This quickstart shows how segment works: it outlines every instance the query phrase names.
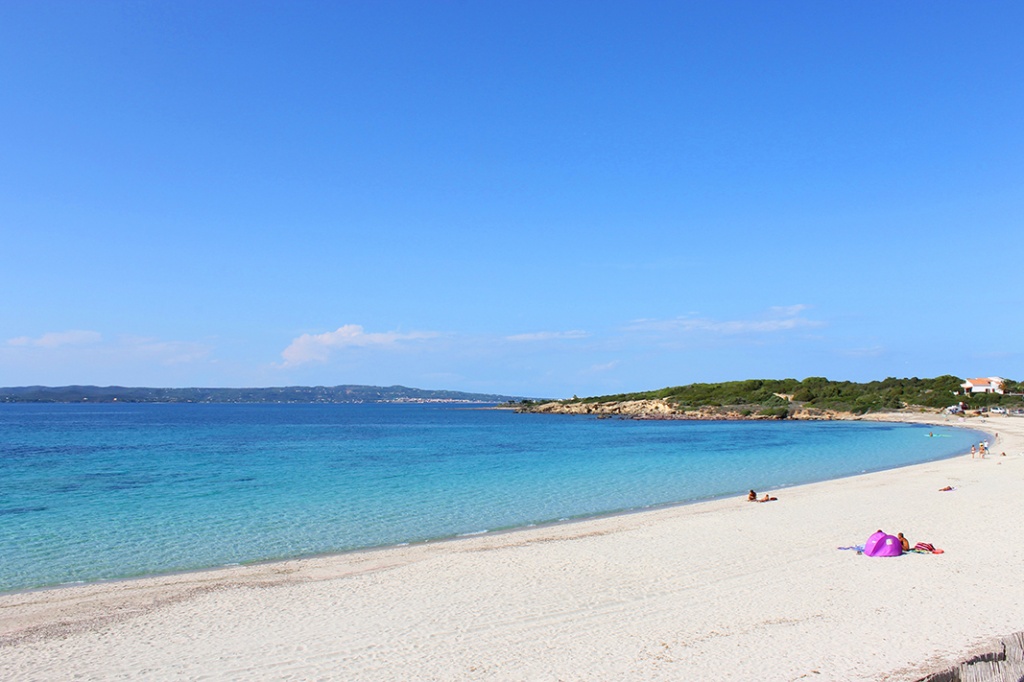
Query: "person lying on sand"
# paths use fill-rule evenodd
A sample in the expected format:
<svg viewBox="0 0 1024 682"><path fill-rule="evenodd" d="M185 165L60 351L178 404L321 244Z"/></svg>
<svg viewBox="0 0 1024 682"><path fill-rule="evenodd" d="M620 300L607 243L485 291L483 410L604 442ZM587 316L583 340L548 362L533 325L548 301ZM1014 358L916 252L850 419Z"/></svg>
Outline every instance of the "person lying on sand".
<svg viewBox="0 0 1024 682"><path fill-rule="evenodd" d="M775 497L771 497L766 493L763 498L759 499L758 502L764 502L775 501L778 499Z"/></svg>
<svg viewBox="0 0 1024 682"><path fill-rule="evenodd" d="M939 489L939 491L952 491L956 489L951 486L948 485L944 487Z"/></svg>

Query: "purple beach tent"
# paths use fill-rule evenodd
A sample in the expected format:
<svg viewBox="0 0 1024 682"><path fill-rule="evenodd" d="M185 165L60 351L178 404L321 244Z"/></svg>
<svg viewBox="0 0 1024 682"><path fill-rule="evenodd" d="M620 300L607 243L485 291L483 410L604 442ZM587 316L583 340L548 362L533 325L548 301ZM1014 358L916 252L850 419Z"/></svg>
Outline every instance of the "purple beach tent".
<svg viewBox="0 0 1024 682"><path fill-rule="evenodd" d="M874 557L881 557L900 556L902 553L902 548L900 540L896 537L885 533L879 530L870 536L865 544L864 555Z"/></svg>

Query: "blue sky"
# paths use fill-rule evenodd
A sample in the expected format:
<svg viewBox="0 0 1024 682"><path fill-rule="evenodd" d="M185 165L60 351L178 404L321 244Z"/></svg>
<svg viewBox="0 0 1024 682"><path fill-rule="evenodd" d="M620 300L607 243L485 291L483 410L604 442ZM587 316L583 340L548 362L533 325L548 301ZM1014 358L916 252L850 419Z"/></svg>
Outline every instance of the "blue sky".
<svg viewBox="0 0 1024 682"><path fill-rule="evenodd" d="M595 395L704 381L815 376L853 380L946 374L1024 378L1024 289L1020 282L1024 205L1024 5L1012 2L188 2L64 2L15 0L0 4L0 352L0 385L243 386L389 384L539 396Z"/></svg>

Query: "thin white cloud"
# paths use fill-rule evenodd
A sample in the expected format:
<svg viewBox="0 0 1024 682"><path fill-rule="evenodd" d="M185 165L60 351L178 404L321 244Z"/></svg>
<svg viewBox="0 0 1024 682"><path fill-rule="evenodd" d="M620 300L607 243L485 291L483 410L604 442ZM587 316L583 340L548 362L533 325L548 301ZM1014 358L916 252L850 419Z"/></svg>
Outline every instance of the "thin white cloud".
<svg viewBox="0 0 1024 682"><path fill-rule="evenodd" d="M809 306L801 305L769 308L768 313L760 319L736 320L717 320L712 318L689 315L666 320L643 319L635 321L626 326L626 331L664 333L671 334L702 333L718 335L754 335L776 333L801 328L821 327L823 323L799 315Z"/></svg>
<svg viewBox="0 0 1024 682"><path fill-rule="evenodd" d="M181 341L165 341L150 337L121 336L114 340L106 341L99 332L78 330L63 332L50 332L37 337L22 336L8 340L7 345L12 348L11 352L51 358L64 357L86 358L117 357L125 360L136 358L166 364L177 364L200 360L208 356L211 350L209 346L201 343Z"/></svg>
<svg viewBox="0 0 1024 682"><path fill-rule="evenodd" d="M335 331L318 334L304 334L296 338L280 353L284 361L280 366L291 367L312 362L326 362L333 352L347 348L394 347L405 341L415 341L439 337L437 332L419 332L403 333L395 332L373 333L365 332L362 326L353 324L340 327Z"/></svg>
<svg viewBox="0 0 1024 682"><path fill-rule="evenodd" d="M76 346L100 343L102 336L99 332L83 330L72 330L63 332L49 332L35 338L24 336L9 339L7 343L11 346L46 348L56 348L64 346Z"/></svg>
<svg viewBox="0 0 1024 682"><path fill-rule="evenodd" d="M549 331L519 334L507 336L506 340L517 342L528 342L558 340L569 340L586 338L590 335L582 330L571 330L567 331Z"/></svg>
<svg viewBox="0 0 1024 682"><path fill-rule="evenodd" d="M593 365L586 369L584 373L589 374L598 374L613 370L615 368L621 363L617 360L605 363Z"/></svg>
<svg viewBox="0 0 1024 682"><path fill-rule="evenodd" d="M201 343L181 341L163 341L155 338L145 337L122 337L116 346L120 351L135 357L141 358L167 365L176 365L187 364L201 361L209 357L211 353L211 347Z"/></svg>
<svg viewBox="0 0 1024 682"><path fill-rule="evenodd" d="M839 351L840 355L853 358L873 358L882 356L886 351L885 347L878 345L873 346L847 349Z"/></svg>
<svg viewBox="0 0 1024 682"><path fill-rule="evenodd" d="M805 310L806 310L810 307L805 304L795 304L797 305L785 306L773 306L769 308L769 314L780 317L795 317Z"/></svg>
<svg viewBox="0 0 1024 682"><path fill-rule="evenodd" d="M28 384L48 383L53 385L82 384L170 385L181 378L183 372L212 363L211 356L214 350L210 344L190 341L180 341L122 335L107 339L97 332L73 331L47 334L37 337L21 336L0 344L0 371L17 383Z"/></svg>

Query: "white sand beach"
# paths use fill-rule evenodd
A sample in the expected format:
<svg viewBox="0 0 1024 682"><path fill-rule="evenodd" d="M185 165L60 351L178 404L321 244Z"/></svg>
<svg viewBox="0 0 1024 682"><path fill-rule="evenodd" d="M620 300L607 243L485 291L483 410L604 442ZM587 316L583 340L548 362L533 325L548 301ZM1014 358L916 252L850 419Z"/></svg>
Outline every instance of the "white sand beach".
<svg viewBox="0 0 1024 682"><path fill-rule="evenodd" d="M950 460L774 491L779 501L757 505L741 497L510 533L313 559L0 596L0 678L9 680L126 679L574 680L913 680L962 660L999 637L1024 629L1024 549L1018 524L1024 516L1024 419L1004 416L965 424L999 434L984 460L965 455ZM936 545L944 554L870 558L838 547L861 544L877 528Z"/></svg>

